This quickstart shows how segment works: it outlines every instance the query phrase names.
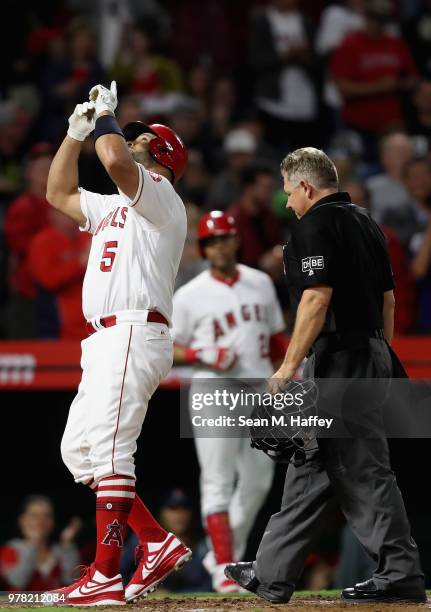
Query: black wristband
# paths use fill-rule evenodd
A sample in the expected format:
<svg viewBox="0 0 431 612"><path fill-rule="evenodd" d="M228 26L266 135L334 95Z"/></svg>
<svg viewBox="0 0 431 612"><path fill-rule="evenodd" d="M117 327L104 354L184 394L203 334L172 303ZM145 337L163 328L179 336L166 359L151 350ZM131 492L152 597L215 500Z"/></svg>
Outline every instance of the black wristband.
<svg viewBox="0 0 431 612"><path fill-rule="evenodd" d="M110 115L104 115L97 118L95 126L94 137L95 141L101 136L108 134L116 134L124 138L124 134L118 125L117 121L115 117Z"/></svg>

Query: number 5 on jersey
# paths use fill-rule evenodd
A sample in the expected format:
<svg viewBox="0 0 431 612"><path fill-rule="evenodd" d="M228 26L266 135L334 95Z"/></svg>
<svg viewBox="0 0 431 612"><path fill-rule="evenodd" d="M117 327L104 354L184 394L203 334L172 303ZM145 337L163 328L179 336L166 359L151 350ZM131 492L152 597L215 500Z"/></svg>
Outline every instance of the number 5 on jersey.
<svg viewBox="0 0 431 612"><path fill-rule="evenodd" d="M117 253L116 249L118 248L118 241L107 241L104 245L104 249L100 265L100 270L103 272L111 272L112 268Z"/></svg>

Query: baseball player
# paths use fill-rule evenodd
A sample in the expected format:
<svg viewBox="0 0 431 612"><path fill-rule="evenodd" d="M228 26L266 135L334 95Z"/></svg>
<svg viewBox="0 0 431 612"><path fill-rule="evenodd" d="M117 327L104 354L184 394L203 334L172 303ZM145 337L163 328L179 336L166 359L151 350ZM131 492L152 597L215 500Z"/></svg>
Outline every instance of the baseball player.
<svg viewBox="0 0 431 612"><path fill-rule="evenodd" d="M83 230L92 233L92 242L83 288L83 310L89 335L82 343L82 379L71 407L61 446L62 458L77 483L88 484L96 493L97 548L95 561L77 582L57 592L62 596L59 602L78 606L123 604L149 592L168 574L190 558L191 552L172 533L166 533L150 514L135 492L135 471L133 458L149 400L161 380L171 368L173 353L170 331L173 289L186 235L186 217L184 205L172 186L183 174L187 161L187 151L178 136L169 127L133 122L120 131L114 112L117 105L116 85L114 81L109 90L100 84L90 91L91 101L77 106L69 119L68 132L52 163L48 179L47 198L52 205L76 221ZM118 188L118 195L100 195L78 187L78 160L83 142L94 128L96 154ZM139 537L140 563L125 591L118 568L127 523Z"/></svg>
<svg viewBox="0 0 431 612"><path fill-rule="evenodd" d="M267 378L273 371L271 360L282 357L286 347L286 339L283 332L285 324L272 282L265 273L236 263L236 253L238 246L234 218L218 210L203 215L198 226L198 244L201 255L209 260L209 268L178 290L174 296L173 324L174 360L178 363L193 364L195 384L199 384L198 379L214 377L229 378ZM219 592L238 592L238 586L224 576L224 568L230 559L240 560L244 554L249 532L271 485L273 474L273 462L253 450L248 439L234 438L202 438L195 436L195 443L201 470L201 511L212 548L203 563L212 576L213 588Z"/></svg>

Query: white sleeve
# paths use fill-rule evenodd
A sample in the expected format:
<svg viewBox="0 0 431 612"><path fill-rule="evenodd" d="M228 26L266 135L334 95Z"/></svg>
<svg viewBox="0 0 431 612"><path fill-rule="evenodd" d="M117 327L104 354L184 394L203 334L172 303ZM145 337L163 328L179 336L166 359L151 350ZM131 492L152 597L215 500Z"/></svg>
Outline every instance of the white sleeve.
<svg viewBox="0 0 431 612"><path fill-rule="evenodd" d="M286 326L284 318L272 280L268 277L267 291L268 291L269 300L267 308L268 308L268 319L270 334L273 335L284 331Z"/></svg>
<svg viewBox="0 0 431 612"><path fill-rule="evenodd" d="M173 296L173 304L172 325L171 334L174 342L181 346L190 346L193 336L193 325L191 319L191 314L186 297L180 288Z"/></svg>
<svg viewBox="0 0 431 612"><path fill-rule="evenodd" d="M80 196L80 207L86 219L86 224L79 229L82 231L86 231L92 234L94 234L100 222L118 201L118 195L104 195L88 191L82 188L79 188Z"/></svg>
<svg viewBox="0 0 431 612"><path fill-rule="evenodd" d="M146 170L141 164L137 164L139 175L139 179L137 191L135 196L132 201L124 193L120 192L126 203L154 225L159 228L167 225L172 218L176 207L176 200L178 197L172 185L169 180L162 176L153 172Z"/></svg>

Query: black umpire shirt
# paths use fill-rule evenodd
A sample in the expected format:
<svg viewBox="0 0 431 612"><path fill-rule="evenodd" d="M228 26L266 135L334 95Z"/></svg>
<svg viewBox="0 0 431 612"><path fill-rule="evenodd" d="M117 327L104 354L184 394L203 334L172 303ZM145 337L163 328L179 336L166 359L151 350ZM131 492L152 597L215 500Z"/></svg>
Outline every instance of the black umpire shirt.
<svg viewBox="0 0 431 612"><path fill-rule="evenodd" d="M291 236L284 249L284 263L292 310L294 315L304 289L321 285L333 287L333 293L323 332L370 331L383 328L383 293L394 288L393 276L388 253L385 236L366 210L351 203L350 195L345 192L337 192L323 198L314 204L301 219L292 223Z"/></svg>

